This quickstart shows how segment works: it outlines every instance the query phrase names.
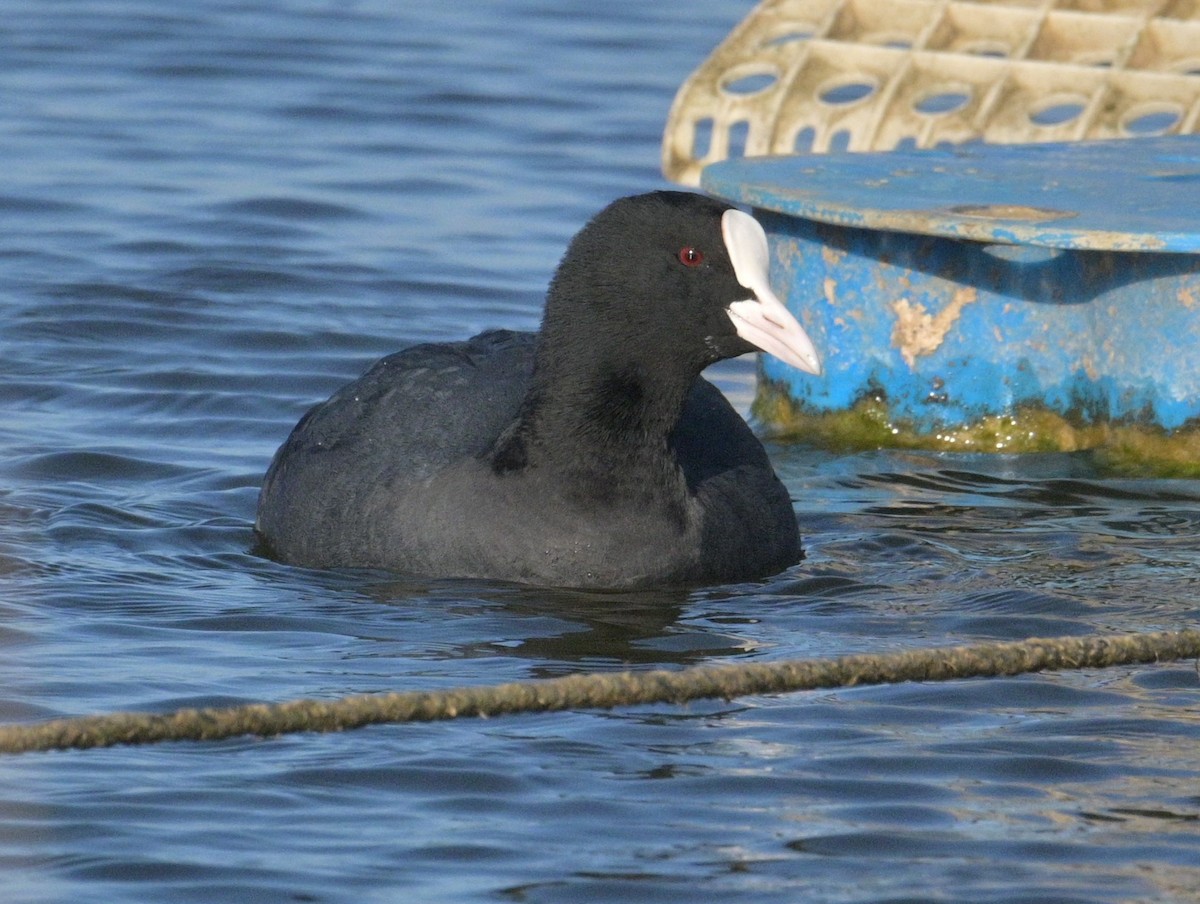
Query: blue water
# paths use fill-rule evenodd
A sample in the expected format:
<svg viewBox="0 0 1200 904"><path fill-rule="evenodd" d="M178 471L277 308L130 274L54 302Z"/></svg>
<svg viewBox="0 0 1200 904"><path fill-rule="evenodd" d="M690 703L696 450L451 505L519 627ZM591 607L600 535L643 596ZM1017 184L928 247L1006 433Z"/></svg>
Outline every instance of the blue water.
<svg viewBox="0 0 1200 904"><path fill-rule="evenodd" d="M192 2L0 2L0 719L11 722L83 714L455 686L592 671L751 661L1042 635L1175 628L1197 623L1200 483L1102 478L1075 456L1013 458L881 453L841 456L790 445L770 448L806 531L807 561L770 581L676 594L574 594L283 567L252 554L257 485L273 451L302 412L383 354L418 340L459 338L489 326L535 327L543 288L572 231L612 197L661 186L657 141L675 87L751 6L731 0L691 2ZM1189 902L1200 887L1200 687L1192 663L926 686L918 685L362 730L354 733L29 755L0 759L0 897L6 902L662 902ZM716 375L738 405L747 406L753 363L739 360Z"/></svg>

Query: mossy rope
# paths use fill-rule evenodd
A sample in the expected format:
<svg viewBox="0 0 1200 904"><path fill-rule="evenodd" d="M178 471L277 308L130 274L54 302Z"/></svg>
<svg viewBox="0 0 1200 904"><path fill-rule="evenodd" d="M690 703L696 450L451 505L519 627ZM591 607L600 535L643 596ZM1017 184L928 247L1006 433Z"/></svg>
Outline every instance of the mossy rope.
<svg viewBox="0 0 1200 904"><path fill-rule="evenodd" d="M290 733L343 731L369 725L583 709L604 709L641 704L686 702L692 700L919 681L945 681L969 678L1007 676L1049 670L1093 669L1200 657L1200 629L1169 632L1076 636L854 655L831 659L796 660L638 672L582 674L553 679L431 691L357 695L329 701L303 699L274 704L254 704L222 708L184 709L165 714L125 713L62 719L43 723L0 726L0 754L193 740L215 740L247 735L269 737Z"/></svg>

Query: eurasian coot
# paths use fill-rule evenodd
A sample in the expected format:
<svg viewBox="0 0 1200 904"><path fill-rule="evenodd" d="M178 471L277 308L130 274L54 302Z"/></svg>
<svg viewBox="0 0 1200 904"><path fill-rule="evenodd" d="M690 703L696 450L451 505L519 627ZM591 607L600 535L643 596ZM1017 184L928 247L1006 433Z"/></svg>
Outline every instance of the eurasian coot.
<svg viewBox="0 0 1200 904"><path fill-rule="evenodd" d="M699 376L705 366L758 348L808 372L819 373L818 357L805 332L768 287L766 234L752 217L715 200L689 193L658 192L617 200L577 233L550 284L540 333L486 332L466 341L416 346L387 357L304 416L275 456L262 487L255 527L272 555L286 562L318 567L365 566L431 577L476 577L565 587L610 588L664 587L760 578L789 567L802 555L792 502L755 436L716 388Z"/></svg>

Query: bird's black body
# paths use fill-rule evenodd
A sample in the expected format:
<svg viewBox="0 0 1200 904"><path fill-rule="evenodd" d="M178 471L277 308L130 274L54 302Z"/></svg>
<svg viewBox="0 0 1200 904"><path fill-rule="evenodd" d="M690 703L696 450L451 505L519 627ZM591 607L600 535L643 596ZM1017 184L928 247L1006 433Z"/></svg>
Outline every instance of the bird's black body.
<svg viewBox="0 0 1200 904"><path fill-rule="evenodd" d="M724 307L748 293L737 281L720 235L724 205L693 195L661 193L614 203L576 237L552 284L540 334L490 331L463 342L417 346L390 356L304 416L273 460L260 496L257 529L273 554L285 561L317 567L366 566L436 577L480 577L546 585L615 588L681 585L758 578L784 569L800 558L799 536L790 499L749 427L699 371L712 362L754 348L734 331ZM703 249L704 264L685 263L680 249Z"/></svg>

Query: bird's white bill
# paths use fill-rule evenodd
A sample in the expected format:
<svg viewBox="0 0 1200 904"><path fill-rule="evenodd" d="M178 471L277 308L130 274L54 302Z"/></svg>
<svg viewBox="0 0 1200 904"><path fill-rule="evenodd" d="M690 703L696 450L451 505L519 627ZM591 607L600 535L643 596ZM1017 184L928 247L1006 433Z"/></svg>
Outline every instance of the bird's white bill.
<svg viewBox="0 0 1200 904"><path fill-rule="evenodd" d="M794 367L812 374L821 374L821 365L815 347L799 323L772 291L768 280L769 253L766 235L760 224L750 215L731 208L722 215L723 238L737 278L740 284L753 292L753 298L732 303L727 310L738 335L758 348Z"/></svg>

